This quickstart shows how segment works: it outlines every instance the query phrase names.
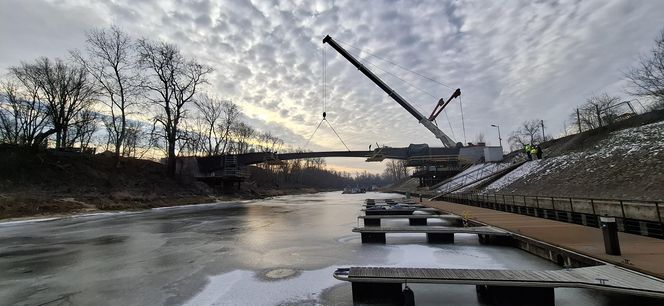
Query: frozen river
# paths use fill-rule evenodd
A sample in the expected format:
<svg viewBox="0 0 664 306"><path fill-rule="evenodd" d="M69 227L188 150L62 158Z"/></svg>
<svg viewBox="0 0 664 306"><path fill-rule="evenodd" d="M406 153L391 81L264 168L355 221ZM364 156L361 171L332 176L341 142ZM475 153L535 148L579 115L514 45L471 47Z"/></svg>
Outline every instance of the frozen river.
<svg viewBox="0 0 664 306"><path fill-rule="evenodd" d="M555 265L517 249L506 247L480 245L474 235L456 235L456 243L448 245L428 245L423 234L388 235L387 245L362 245L358 234L351 233L364 198L393 198L399 195L373 193L350 195L331 193L277 197L272 199L157 209L139 212L102 214L36 221L0 223L0 305L312 305L346 305L352 302L350 284L336 280L331 276L335 268L356 265L513 269L559 269ZM413 284L417 305L478 305L474 286ZM621 299L581 289L556 289L556 305L606 305Z"/></svg>

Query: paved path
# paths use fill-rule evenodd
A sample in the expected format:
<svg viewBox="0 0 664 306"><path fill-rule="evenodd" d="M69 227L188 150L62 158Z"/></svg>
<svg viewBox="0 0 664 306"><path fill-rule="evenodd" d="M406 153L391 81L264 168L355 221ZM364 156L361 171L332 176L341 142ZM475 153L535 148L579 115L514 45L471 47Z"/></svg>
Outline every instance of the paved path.
<svg viewBox="0 0 664 306"><path fill-rule="evenodd" d="M664 279L664 240L626 233L618 233L622 256L605 255L602 233L601 229L585 226L500 211L466 205L440 201L426 201L422 204L462 216L521 235L554 245L579 253L655 276ZM624 259L629 260L629 264L625 263Z"/></svg>

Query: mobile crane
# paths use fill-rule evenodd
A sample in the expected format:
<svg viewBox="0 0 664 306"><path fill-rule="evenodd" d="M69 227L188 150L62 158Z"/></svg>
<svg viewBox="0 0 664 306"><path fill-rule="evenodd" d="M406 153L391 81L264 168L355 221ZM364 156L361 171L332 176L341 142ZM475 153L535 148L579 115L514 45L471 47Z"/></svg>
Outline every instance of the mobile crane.
<svg viewBox="0 0 664 306"><path fill-rule="evenodd" d="M444 146L450 148L455 146L460 147L462 143L456 143L434 124L434 120L452 99L459 97L461 93L460 89L456 89L450 98L446 102L444 99L440 99L438 103L428 118L421 113L409 103L401 96L355 58L328 35L323 40L323 42L328 44L345 58L379 87L383 90L400 105L404 108L439 139L441 140Z"/></svg>

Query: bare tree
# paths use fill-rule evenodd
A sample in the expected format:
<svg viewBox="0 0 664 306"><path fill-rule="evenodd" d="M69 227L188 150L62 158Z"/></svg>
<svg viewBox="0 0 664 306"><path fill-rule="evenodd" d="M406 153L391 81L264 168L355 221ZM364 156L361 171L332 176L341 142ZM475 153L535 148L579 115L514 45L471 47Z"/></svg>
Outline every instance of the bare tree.
<svg viewBox="0 0 664 306"><path fill-rule="evenodd" d="M47 114L51 122L52 128L37 135L33 143L38 144L52 134L56 135L56 148L61 148L67 144L68 129L72 126L76 117L81 111L90 107L97 95L94 84L90 80L86 70L76 65L66 63L59 59L53 60L43 57L38 59L33 63L23 63L19 66L10 67L10 74L25 84L35 84L37 91L36 96L38 100L45 104Z"/></svg>
<svg viewBox="0 0 664 306"><path fill-rule="evenodd" d="M116 161L118 164L127 131L127 117L131 108L137 103L140 92L140 74L136 66L136 61L132 45L132 40L129 35L116 26L113 26L109 29L94 29L86 32L86 56L77 51L71 52L73 58L86 69L89 74L96 80L100 88L100 92L105 98L103 102L107 105L110 116L104 121L109 134L109 140L113 143Z"/></svg>
<svg viewBox="0 0 664 306"><path fill-rule="evenodd" d="M248 153L250 148L250 140L255 136L256 132L252 127L242 122L238 122L240 123L235 124L233 128L233 133L235 145L235 154L241 154Z"/></svg>
<svg viewBox="0 0 664 306"><path fill-rule="evenodd" d="M394 182L398 182L405 179L409 177L409 172L406 166L408 161L402 160L394 160L390 159L386 164L383 175L387 177Z"/></svg>
<svg viewBox="0 0 664 306"><path fill-rule="evenodd" d="M524 121L520 127L512 133L508 140L512 147L512 149L519 149L527 144L536 144L542 141L541 126L541 120L537 119L531 120Z"/></svg>
<svg viewBox="0 0 664 306"><path fill-rule="evenodd" d="M132 157L136 158L138 149L141 139L145 137L142 132L140 123L135 121L128 121L126 128L124 142L122 146L123 151L122 154L123 156Z"/></svg>
<svg viewBox="0 0 664 306"><path fill-rule="evenodd" d="M611 96L606 93L592 96L586 100L586 101L583 105L579 107L577 111L570 114L570 118L574 120L580 126L581 130L586 130L598 128L605 125L611 124L617 116L618 109L616 107L620 101L620 97Z"/></svg>
<svg viewBox="0 0 664 306"><path fill-rule="evenodd" d="M162 42L153 42L142 38L138 43L138 49L141 65L148 73L144 86L150 94L148 98L159 110L159 114L154 118L163 130L163 136L166 141L167 149L167 171L169 175L175 176L176 162L176 143L182 136L179 126L186 113L185 105L192 100L200 85L206 82L205 77L212 69L195 61L184 57L176 46Z"/></svg>
<svg viewBox="0 0 664 306"><path fill-rule="evenodd" d="M239 107L231 101L226 101L222 104L223 108L223 119L218 127L220 136L223 143L221 154L225 154L232 141L231 136L232 128L237 124L240 113Z"/></svg>
<svg viewBox="0 0 664 306"><path fill-rule="evenodd" d="M281 139L271 134L272 133L268 131L263 133L258 134L257 139L258 145L258 149L263 152L276 152L280 150L284 143Z"/></svg>
<svg viewBox="0 0 664 306"><path fill-rule="evenodd" d="M88 148L94 134L97 130L97 122L99 118L99 114L89 109L85 109L80 112L77 115L72 126L68 131L69 135L67 137L67 147L74 147L77 143L81 149Z"/></svg>
<svg viewBox="0 0 664 306"><path fill-rule="evenodd" d="M37 89L32 82L22 86L14 82L8 81L1 84L2 94L0 94L0 142L30 146L33 145L34 140L37 135L42 132L48 122L45 106L39 102L37 94Z"/></svg>
<svg viewBox="0 0 664 306"><path fill-rule="evenodd" d="M641 56L636 67L628 71L625 75L631 82L631 88L627 91L631 94L652 99L654 102L653 109L664 109L664 30L662 30L655 42L655 47L651 50L651 54L647 56Z"/></svg>
<svg viewBox="0 0 664 306"><path fill-rule="evenodd" d="M215 97L212 97L205 93L198 96L194 101L194 103L199 111L199 115L203 122L200 126L200 130L199 132L204 134L207 145L205 151L208 156L220 154L221 145L222 141L218 134L220 133L219 130L224 128L219 128L220 121L225 121L224 112L226 108L225 104L227 102Z"/></svg>

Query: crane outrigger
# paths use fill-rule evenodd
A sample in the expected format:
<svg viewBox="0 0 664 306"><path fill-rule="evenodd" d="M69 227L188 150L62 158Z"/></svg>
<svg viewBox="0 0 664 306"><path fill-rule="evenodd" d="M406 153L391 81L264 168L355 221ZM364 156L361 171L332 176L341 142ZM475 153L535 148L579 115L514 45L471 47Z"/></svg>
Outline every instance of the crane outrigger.
<svg viewBox="0 0 664 306"><path fill-rule="evenodd" d="M440 99L438 103L428 118L421 113L371 71L362 64L328 35L323 39L323 43L327 43L345 58L379 87L383 90L400 105L404 108L431 132L435 135L435 137L441 140L444 146L449 148L457 146L457 147L461 146L461 143L456 143L434 124L434 120L451 100L461 95L460 89L456 89L450 98L446 102L444 99Z"/></svg>

